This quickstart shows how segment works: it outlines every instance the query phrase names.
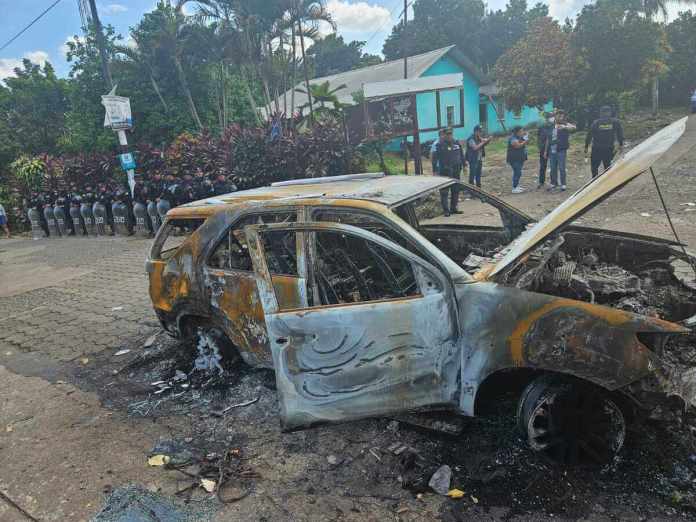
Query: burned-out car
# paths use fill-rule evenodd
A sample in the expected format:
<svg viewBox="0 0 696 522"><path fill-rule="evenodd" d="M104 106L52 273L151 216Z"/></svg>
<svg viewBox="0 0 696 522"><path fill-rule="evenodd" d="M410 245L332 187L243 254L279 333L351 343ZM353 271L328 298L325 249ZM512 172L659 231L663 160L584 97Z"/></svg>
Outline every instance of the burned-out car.
<svg viewBox="0 0 696 522"><path fill-rule="evenodd" d="M662 393L669 373L661 356L666 344L690 331L676 322L696 313L696 294L679 272L695 260L674 241L576 226L571 222L652 165L682 135L686 123L682 119L631 151L609 171L584 187L539 222L477 188L442 177L369 174L285 182L192 203L170 211L147 260L151 299L164 328L174 336L195 337L199 355L219 360L228 344L249 364L275 369L283 428L290 430L319 424L415 411L446 410L470 417L512 383L523 383L517 420L531 447L563 460L606 460L623 445L628 419ZM455 187L466 200L467 216L442 216L440 191ZM478 218L499 215L500 225L476 224Z"/></svg>

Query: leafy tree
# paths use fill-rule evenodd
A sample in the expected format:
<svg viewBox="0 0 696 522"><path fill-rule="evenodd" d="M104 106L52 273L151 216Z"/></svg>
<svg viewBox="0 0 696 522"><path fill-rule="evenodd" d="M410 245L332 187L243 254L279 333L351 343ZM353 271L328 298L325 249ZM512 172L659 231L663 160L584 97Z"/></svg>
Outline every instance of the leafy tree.
<svg viewBox="0 0 696 522"><path fill-rule="evenodd" d="M690 11L680 13L679 17L667 26L667 38L672 51L667 60L669 71L663 85L666 99L672 103L683 104L690 94L696 87L696 59L694 59L694 51L696 47L696 14Z"/></svg>
<svg viewBox="0 0 696 522"><path fill-rule="evenodd" d="M387 60L402 58L404 50L409 56L454 44L471 59L480 63L481 59L481 43L483 22L485 15L485 3L481 0L416 0L413 4L414 18L408 22L405 32L402 23L395 25L383 45L383 54Z"/></svg>
<svg viewBox="0 0 696 522"><path fill-rule="evenodd" d="M0 91L0 114L3 122L0 131L16 145L8 148L20 148L24 153L35 154L42 152L54 153L58 151L65 128L65 116L69 106L68 96L69 86L67 81L57 78L51 64L47 62L42 66L25 59L21 67L15 69L16 77L5 78L6 87Z"/></svg>
<svg viewBox="0 0 696 522"><path fill-rule="evenodd" d="M571 49L570 36L562 30L558 22L547 17L543 17L534 22L525 36L498 59L494 69L494 74L502 96L512 108L519 109L525 105L542 108L549 100L557 100L572 93L574 89L582 63Z"/></svg>
<svg viewBox="0 0 696 522"><path fill-rule="evenodd" d="M376 55L372 55L362 52L366 42L354 41L346 44L342 36L332 33L323 38L319 39L308 49L307 54L316 76L321 77L335 74L370 65L381 63L381 58Z"/></svg>
<svg viewBox="0 0 696 522"><path fill-rule="evenodd" d="M615 98L618 94L647 86L652 76L651 70L664 59L665 49L663 36L659 24L647 18L639 10L640 6L637 0L599 0L594 4L585 6L577 18L573 35L573 47L583 59L587 67L579 85L578 92L598 103L602 103L609 99Z"/></svg>

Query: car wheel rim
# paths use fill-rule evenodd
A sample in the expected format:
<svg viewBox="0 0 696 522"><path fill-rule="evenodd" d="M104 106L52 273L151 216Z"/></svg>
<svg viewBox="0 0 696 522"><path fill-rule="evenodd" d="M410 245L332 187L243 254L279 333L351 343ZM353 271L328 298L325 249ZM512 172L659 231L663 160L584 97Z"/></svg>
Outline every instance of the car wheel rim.
<svg viewBox="0 0 696 522"><path fill-rule="evenodd" d="M530 415L527 427L528 442L533 450L543 452L558 461L569 464L603 464L609 462L622 448L626 433L625 419L619 407L597 390L569 386L560 390L556 389L542 397Z"/></svg>

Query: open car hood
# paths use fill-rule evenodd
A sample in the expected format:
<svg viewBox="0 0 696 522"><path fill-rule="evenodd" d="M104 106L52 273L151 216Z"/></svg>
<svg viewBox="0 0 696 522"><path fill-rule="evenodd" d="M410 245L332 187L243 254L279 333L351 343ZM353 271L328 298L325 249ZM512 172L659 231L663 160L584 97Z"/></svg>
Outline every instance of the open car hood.
<svg viewBox="0 0 696 522"><path fill-rule="evenodd" d="M661 156L677 142L685 131L688 118L685 117L664 128L625 154L604 173L586 184L538 222L532 225L512 242L501 254L497 262L484 266L474 277L479 280L493 278L516 264L518 260L553 234L558 232L566 225L588 211L641 174L650 169Z"/></svg>

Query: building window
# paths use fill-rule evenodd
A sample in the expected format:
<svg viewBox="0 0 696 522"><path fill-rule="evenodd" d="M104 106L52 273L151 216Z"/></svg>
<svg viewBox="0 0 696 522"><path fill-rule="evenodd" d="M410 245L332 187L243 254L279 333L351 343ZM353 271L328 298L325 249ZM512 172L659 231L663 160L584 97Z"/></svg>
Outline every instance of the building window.
<svg viewBox="0 0 696 522"><path fill-rule="evenodd" d="M455 124L455 106L453 105L447 105L446 108L446 115L447 127L453 127Z"/></svg>
<svg viewBox="0 0 696 522"><path fill-rule="evenodd" d="M522 108L513 110L513 118L517 119L521 119L522 115Z"/></svg>

